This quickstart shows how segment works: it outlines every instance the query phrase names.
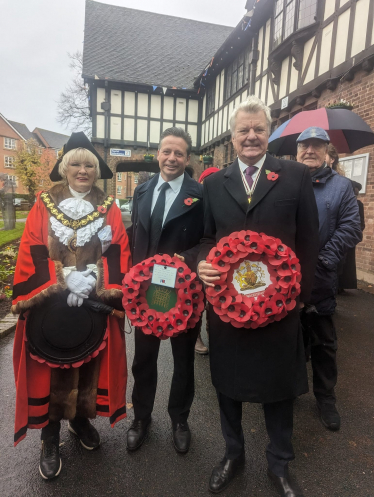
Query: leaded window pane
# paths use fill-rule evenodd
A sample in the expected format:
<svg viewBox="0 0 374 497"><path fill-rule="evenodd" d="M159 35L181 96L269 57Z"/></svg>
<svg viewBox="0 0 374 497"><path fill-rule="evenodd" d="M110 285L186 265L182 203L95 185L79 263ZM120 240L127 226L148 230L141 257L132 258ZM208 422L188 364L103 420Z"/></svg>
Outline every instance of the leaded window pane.
<svg viewBox="0 0 374 497"><path fill-rule="evenodd" d="M317 5L317 0L300 0L298 28L299 29L314 23L316 21Z"/></svg>

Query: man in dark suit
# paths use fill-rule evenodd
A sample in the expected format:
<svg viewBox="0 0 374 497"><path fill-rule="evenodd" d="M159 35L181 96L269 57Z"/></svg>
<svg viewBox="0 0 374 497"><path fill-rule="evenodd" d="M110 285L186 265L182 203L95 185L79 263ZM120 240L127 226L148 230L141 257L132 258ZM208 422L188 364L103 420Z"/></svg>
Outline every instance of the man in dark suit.
<svg viewBox="0 0 374 497"><path fill-rule="evenodd" d="M128 230L129 241L134 265L158 253L164 253L172 256L176 255L188 265L191 270L196 271L196 260L199 248L199 241L203 232L203 214L202 187L184 171L189 162L191 150L191 136L182 129L173 127L162 133L157 157L159 162L160 172L147 182L135 188L132 218L132 225ZM189 448L191 436L187 420L194 395L194 348L199 330L199 324L176 337L170 338L174 360L174 371L169 400L168 411L172 422L173 440L176 451L185 454ZM127 448L131 451L137 450L145 440L152 413L157 385L157 363L160 341L156 336L144 334L141 329L135 328L135 355L132 370L134 378L134 386L132 398L134 408L135 418L127 434ZM185 203L185 199L193 199L192 203Z"/></svg>
<svg viewBox="0 0 374 497"><path fill-rule="evenodd" d="M318 216L308 168L291 161L276 159L266 153L271 123L270 110L257 97L251 96L234 110L230 122L233 144L239 156L231 166L207 178L204 182L204 235L200 249L198 271L200 277L207 286L213 286L219 274L205 259L210 251L222 237L230 235L233 231L250 230L278 238L295 252L300 261L302 275L301 292L297 307L281 320L257 329L239 329L221 320L211 307L209 312L210 326L210 345L212 381L217 390L223 435L226 443L226 452L222 461L212 472L209 489L216 494L226 488L234 476L236 471L244 462L244 438L241 423L243 402L263 403L266 426L270 441L266 451L270 477L277 487L280 495L290 497L301 496L302 492L295 481L290 478L288 471L288 462L295 459L291 441L293 426L293 399L308 390L303 339L299 323L299 306L309 299L318 252Z"/></svg>

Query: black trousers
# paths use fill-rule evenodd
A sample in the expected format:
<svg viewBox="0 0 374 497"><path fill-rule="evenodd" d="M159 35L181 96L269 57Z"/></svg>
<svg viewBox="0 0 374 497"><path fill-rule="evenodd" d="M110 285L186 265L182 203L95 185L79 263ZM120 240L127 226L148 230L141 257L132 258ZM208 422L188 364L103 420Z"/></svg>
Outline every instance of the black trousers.
<svg viewBox="0 0 374 497"><path fill-rule="evenodd" d="M291 440L293 429L293 399L283 401L274 403L263 404L266 427L270 442L267 447L266 453L269 469L277 476L283 477L287 469L288 463L295 458ZM244 452L244 438L241 421L242 421L242 402L232 399L217 391L218 398L220 409L221 425L222 431L226 444L226 449L225 456L229 459L234 459Z"/></svg>
<svg viewBox="0 0 374 497"><path fill-rule="evenodd" d="M313 372L313 390L317 401L335 403L336 398L334 389L337 382L337 363L336 359L337 345L337 337L332 315L320 315L314 312L309 313L301 312L301 320L304 330L310 340L311 354L311 360Z"/></svg>
<svg viewBox="0 0 374 497"><path fill-rule="evenodd" d="M194 396L194 363L195 355L194 348L200 328L199 322L195 327L175 337L170 338L174 363L174 369L169 399L168 411L173 423L186 422L190 411ZM151 415L153 408L157 385L157 361L160 344L160 339L152 335L145 335L140 328L135 328L135 354L132 369L134 380L134 386L132 396L132 400L134 408L135 419L145 419Z"/></svg>

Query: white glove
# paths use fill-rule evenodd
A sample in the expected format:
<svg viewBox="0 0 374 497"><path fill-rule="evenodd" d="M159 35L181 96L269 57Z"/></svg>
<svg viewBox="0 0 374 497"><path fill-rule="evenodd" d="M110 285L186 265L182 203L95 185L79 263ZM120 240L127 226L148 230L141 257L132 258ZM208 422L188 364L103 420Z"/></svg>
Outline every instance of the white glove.
<svg viewBox="0 0 374 497"><path fill-rule="evenodd" d="M71 292L68 296L67 300L67 304L71 307L75 307L76 306L80 307L83 303L83 299L84 298L80 297L74 293Z"/></svg>
<svg viewBox="0 0 374 497"><path fill-rule="evenodd" d="M87 298L95 286L96 282L95 278L90 274L92 270L88 269L82 272L77 271L73 271L65 278L68 289L73 293L82 298Z"/></svg>

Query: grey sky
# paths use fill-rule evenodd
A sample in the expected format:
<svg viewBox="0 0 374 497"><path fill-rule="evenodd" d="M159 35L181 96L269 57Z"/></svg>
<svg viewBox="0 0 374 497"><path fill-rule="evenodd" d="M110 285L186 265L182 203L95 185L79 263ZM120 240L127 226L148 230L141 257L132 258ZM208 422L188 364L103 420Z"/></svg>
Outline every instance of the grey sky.
<svg viewBox="0 0 374 497"><path fill-rule="evenodd" d="M68 134L69 130L64 129L56 122L57 102L61 93L71 80L72 74L69 68L68 53L72 53L83 48L85 0L0 0L0 30L2 42L2 48L0 52L0 112L8 119L26 124L31 131L37 127ZM102 3L122 6L235 27L245 13L245 0L188 0L188 2L165 0L103 0ZM144 35L147 36L147 27L144 25ZM208 59L213 54L206 54Z"/></svg>

